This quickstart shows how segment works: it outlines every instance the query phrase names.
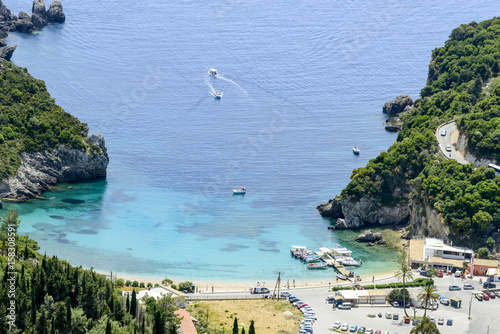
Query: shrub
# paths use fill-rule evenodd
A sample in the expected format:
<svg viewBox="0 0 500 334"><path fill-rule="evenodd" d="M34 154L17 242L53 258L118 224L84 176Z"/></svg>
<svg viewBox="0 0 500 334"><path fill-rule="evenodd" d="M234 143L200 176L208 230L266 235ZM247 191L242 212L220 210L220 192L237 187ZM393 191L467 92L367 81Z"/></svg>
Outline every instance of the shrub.
<svg viewBox="0 0 500 334"><path fill-rule="evenodd" d="M115 285L118 287L123 287L125 285L124 280L120 278L121 279L118 279L115 281Z"/></svg>
<svg viewBox="0 0 500 334"><path fill-rule="evenodd" d="M130 287L132 283L130 282L132 281L128 280L125 282L125 286Z"/></svg>
<svg viewBox="0 0 500 334"><path fill-rule="evenodd" d="M134 280L132 283L132 287L138 287L139 286L139 282Z"/></svg>
<svg viewBox="0 0 500 334"><path fill-rule="evenodd" d="M144 288L145 288L145 283L144 282L140 282L139 287Z"/></svg>

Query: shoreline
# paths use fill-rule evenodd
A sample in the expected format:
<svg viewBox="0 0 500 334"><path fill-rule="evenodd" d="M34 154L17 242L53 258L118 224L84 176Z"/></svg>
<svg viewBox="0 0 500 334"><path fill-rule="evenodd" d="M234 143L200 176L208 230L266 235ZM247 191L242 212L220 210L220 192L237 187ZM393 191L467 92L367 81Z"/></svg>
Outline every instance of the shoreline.
<svg viewBox="0 0 500 334"><path fill-rule="evenodd" d="M193 279L190 281L198 288L200 293L235 292L248 292L249 288L257 286L257 282L253 281L220 281L200 279L201 280ZM295 280L295 287L290 280L288 288L286 280L281 282L281 289L321 287L348 286L354 282L331 279L329 280L325 278L324 280ZM155 284L160 284L164 278L150 276L146 276L130 274L112 274L114 279L120 278L126 281L128 280ZM389 271L374 273L367 275L361 275L361 281L360 286L372 284L372 277L375 283L392 278L397 270ZM259 282L261 286L266 287L273 290L277 281L269 281L267 282ZM184 282L188 279L169 278L177 285L180 282ZM110 273L105 273L101 271L95 271L98 273L110 278Z"/></svg>

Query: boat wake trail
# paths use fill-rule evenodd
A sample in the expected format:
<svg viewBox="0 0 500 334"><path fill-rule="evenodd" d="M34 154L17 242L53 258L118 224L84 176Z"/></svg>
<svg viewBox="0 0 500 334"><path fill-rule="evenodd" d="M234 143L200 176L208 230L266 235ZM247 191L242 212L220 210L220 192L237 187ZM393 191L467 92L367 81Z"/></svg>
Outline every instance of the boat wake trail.
<svg viewBox="0 0 500 334"><path fill-rule="evenodd" d="M230 83L234 85L239 89L245 94L247 94L247 91L244 89L237 83L233 80L225 77L219 74L215 77L217 78L225 81Z"/></svg>
<svg viewBox="0 0 500 334"><path fill-rule="evenodd" d="M205 80L205 82L210 89L210 92L213 96L217 90L211 85L207 77Z"/></svg>

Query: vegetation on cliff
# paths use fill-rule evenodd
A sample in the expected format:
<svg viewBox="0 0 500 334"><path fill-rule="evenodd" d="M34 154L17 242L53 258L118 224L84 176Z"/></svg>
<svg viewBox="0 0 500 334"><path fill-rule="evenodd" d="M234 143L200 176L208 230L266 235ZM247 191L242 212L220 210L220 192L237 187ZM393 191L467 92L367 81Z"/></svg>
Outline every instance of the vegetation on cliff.
<svg viewBox="0 0 500 334"><path fill-rule="evenodd" d="M441 124L451 119L455 120L461 132L467 136L470 151L480 158L493 158L500 161L500 81L497 77L500 73L500 18L494 18L480 23L472 22L454 29L444 46L433 50L430 64L427 85L421 90L421 98L415 101L414 108L400 116L404 122L404 127L399 133L395 144L376 158L371 160L366 167L354 170L349 185L341 192L343 197L358 199L367 195L377 198L385 205L391 205L402 198L410 195L436 209L450 229L450 237L458 242L467 240L468 245L493 247L495 240L486 237L500 226L500 176L496 176L494 170L483 168L475 169L473 165L460 165L454 161L446 161L438 156L438 143L435 137L435 130Z"/></svg>
<svg viewBox="0 0 500 334"><path fill-rule="evenodd" d="M171 298L165 297L159 300L150 297L146 302L147 307L143 308L132 293L131 302L112 281L90 269L75 267L55 257L42 256L36 252L38 248L37 243L26 236L21 236L9 230L9 225L19 225L17 213L10 211L1 219L0 238L0 334L9 333L9 325L14 324L12 333L69 333L73 334L84 333L150 333L157 334L176 333L179 321L175 314L175 303Z"/></svg>
<svg viewBox="0 0 500 334"><path fill-rule="evenodd" d="M2 60L0 74L0 180L16 173L20 163L20 153L25 152L55 149L60 145L84 151L88 149L100 151L99 146L91 147L84 140L88 133L87 124L81 122L76 118L59 107L50 96L43 81L35 79L25 69L18 67L7 61Z"/></svg>

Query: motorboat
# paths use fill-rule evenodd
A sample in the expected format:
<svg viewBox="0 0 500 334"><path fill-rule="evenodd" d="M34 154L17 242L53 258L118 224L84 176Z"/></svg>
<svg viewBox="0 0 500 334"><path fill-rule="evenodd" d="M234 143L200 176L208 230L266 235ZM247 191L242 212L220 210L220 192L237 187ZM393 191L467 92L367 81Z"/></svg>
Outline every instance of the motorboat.
<svg viewBox="0 0 500 334"><path fill-rule="evenodd" d="M218 99L222 99L221 98L223 94L221 91L215 90L213 92L213 96Z"/></svg>
<svg viewBox="0 0 500 334"><path fill-rule="evenodd" d="M214 68L211 69L207 72L211 75L216 76L218 74L216 69L212 69Z"/></svg>
<svg viewBox="0 0 500 334"><path fill-rule="evenodd" d="M313 263L307 263L307 267L310 269L327 269L328 264L325 262L315 262Z"/></svg>
<svg viewBox="0 0 500 334"><path fill-rule="evenodd" d="M347 280L348 278L348 277L340 273L336 273L336 277L342 280Z"/></svg>
<svg viewBox="0 0 500 334"><path fill-rule="evenodd" d="M240 189L234 189L232 190L233 194L233 195L237 195L241 194L242 195L246 193L246 189L243 185Z"/></svg>
<svg viewBox="0 0 500 334"><path fill-rule="evenodd" d="M358 147L353 147L353 149L352 149L354 154L357 155L361 154L360 153L360 148Z"/></svg>
<svg viewBox="0 0 500 334"><path fill-rule="evenodd" d="M356 267L357 266L361 266L362 264L361 260L357 260L352 258L345 258L343 259L337 260L345 266L352 266Z"/></svg>

